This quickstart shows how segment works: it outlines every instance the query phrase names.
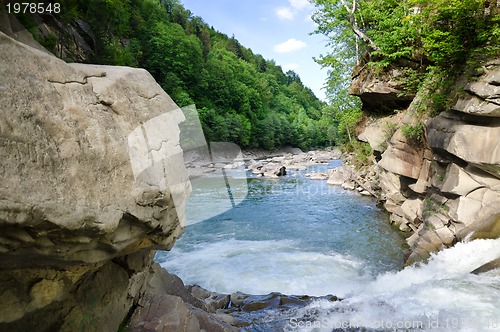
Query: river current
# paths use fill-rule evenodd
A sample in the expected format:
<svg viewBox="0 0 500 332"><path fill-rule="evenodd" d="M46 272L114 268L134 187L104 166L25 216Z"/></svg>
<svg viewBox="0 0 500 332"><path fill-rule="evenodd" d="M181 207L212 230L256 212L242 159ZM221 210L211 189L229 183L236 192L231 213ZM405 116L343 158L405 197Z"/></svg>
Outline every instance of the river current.
<svg viewBox="0 0 500 332"><path fill-rule="evenodd" d="M328 186L325 181L308 179L305 174L339 166L341 161L333 161L328 165L315 165L304 171L292 171L283 178L270 180L252 177L238 172L222 187L202 179L194 187L193 194L187 206L188 222L185 232L170 252L158 252L157 259L167 270L178 275L187 284L197 284L214 292L229 293L239 291L250 294L263 294L278 292L285 294L322 296L330 293L344 300L340 301L317 300L306 306L285 312L268 312L265 317L272 317L248 329L256 331L463 331L500 330L500 276L493 272L477 276L469 273L477 267L500 256L500 240L478 240L458 244L433 256L428 262L403 268L404 239L389 225L387 214L379 209L374 200L337 187ZM233 205L228 205L228 187ZM236 206L238 192L244 192ZM266 324L273 321L272 327L266 329Z"/></svg>

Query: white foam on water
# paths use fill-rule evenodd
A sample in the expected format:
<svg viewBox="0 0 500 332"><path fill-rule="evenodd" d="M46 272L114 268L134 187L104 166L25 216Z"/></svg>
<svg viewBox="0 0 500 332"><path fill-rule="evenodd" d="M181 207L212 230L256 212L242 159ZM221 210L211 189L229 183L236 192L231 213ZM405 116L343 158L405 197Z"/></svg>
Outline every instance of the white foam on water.
<svg viewBox="0 0 500 332"><path fill-rule="evenodd" d="M373 277L367 271L365 262L360 260L333 252L327 254L323 253L303 251L295 241L288 240L272 241L246 241L231 239L209 244L204 244L187 252L178 251L166 256L161 265L168 270L182 278L186 284L198 284L207 289L222 293L230 293L238 291L251 294L266 294L272 292L300 295L304 294L318 296L329 294L341 296L349 293Z"/></svg>
<svg viewBox="0 0 500 332"><path fill-rule="evenodd" d="M303 248L306 242L309 246L319 240L312 230L318 218L309 212L304 220L305 227L288 236L291 240L250 241L262 238L262 229L274 232L271 222L269 228L250 228L250 221L232 224L221 233L211 234L212 220L207 221L206 227L184 243L178 243L169 253L159 252L157 259L167 270L180 276L186 284L197 284L209 290L224 293L240 291L251 294L264 294L276 292L292 295L306 294L316 296L332 294L344 299L340 301L317 300L305 307L285 312L275 312L270 319L286 322L284 331L343 331L351 329L355 331L489 331L500 330L500 274L496 272L474 275L469 272L500 256L500 240L478 240L462 243L433 255L426 263L411 266L398 271L381 273L378 277L374 271L384 270L374 260L357 258L336 252L325 252L324 246ZM202 183L199 190L194 190L194 198L188 204L188 217L191 205L196 207L199 203L200 220L207 211L215 215L226 208L228 191L226 185L212 186ZM287 200L287 205L297 205L295 184L284 183L285 188L279 190L269 186L255 187L266 193L258 198ZM381 234L375 232L373 237L359 244L363 250L373 250L369 242L379 243ZM342 204L343 213L349 213L357 207L345 208ZM227 236L242 237L242 231L245 240L227 239ZM357 227L356 232L365 233L364 227ZM269 220L273 220L273 208L269 213ZM343 241L342 237L331 240ZM319 193L311 197L320 197Z"/></svg>
<svg viewBox="0 0 500 332"><path fill-rule="evenodd" d="M492 272L479 275L470 274L474 269L500 256L500 239L493 240L475 240L468 243L458 243L455 247L444 250L432 256L427 263L408 267L401 271L384 273L351 294L344 300L339 302L317 301L306 307L298 310L287 326L286 331L331 331L335 328L346 329L350 327L363 327L368 329L388 331L477 331L500 330L500 276L498 272ZM316 317L312 320L303 318L312 316Z"/></svg>

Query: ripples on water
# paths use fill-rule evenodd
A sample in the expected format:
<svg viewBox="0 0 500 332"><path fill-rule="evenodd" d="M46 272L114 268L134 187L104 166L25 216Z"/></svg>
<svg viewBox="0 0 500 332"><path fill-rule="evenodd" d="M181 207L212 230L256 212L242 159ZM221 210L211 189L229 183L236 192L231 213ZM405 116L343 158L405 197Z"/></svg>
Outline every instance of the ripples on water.
<svg viewBox="0 0 500 332"><path fill-rule="evenodd" d="M350 290L349 284L357 282L363 283L367 276L402 268L403 258L401 247L404 241L389 226L386 214L378 209L373 200L336 187L328 186L325 181L313 180L303 176L305 171L292 172L287 176L274 181L260 178L250 178L248 182L248 195L243 202L227 212L187 227L184 234L171 252L159 254L158 258L167 269L177 274L187 283L195 283L217 292L230 292L241 291L254 294L263 294L275 291L290 294L324 295L330 293L341 296ZM221 194L204 186L193 194L194 200L203 210L216 209L218 204L226 204ZM306 172L327 170L327 165L311 167ZM196 209L194 204L187 209Z"/></svg>
<svg viewBox="0 0 500 332"><path fill-rule="evenodd" d="M403 269L403 239L389 226L386 213L378 209L373 200L339 188L326 185L326 181L311 180L303 176L305 172L324 171L327 166L316 166L304 172L294 172L278 180L251 178L248 182L248 195L243 202L227 212L186 227L185 233L170 252L159 252L156 259L168 270L180 276L186 284L198 284L209 290L224 293L240 291L251 294L264 294L271 293L320 295L333 294L346 300L337 302L317 301L308 306L286 313L274 313L275 322L272 329L257 325L247 331L276 330L277 322L281 322L279 330L292 331L327 331L366 328L373 331L403 330L466 330L480 326L493 328L499 314L498 305L500 301L498 276L471 276L469 272L496 255L500 257L500 245L498 240L473 241L439 253L427 264ZM227 205L224 195L206 185L195 189L187 211L201 220L204 213L210 215ZM336 160L329 167L340 165Z"/></svg>

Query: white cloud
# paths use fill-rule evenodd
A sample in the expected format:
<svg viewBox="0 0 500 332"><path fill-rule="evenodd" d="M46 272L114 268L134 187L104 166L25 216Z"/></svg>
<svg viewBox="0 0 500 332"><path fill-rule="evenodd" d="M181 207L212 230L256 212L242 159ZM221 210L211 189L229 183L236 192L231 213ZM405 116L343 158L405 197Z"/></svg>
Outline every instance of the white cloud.
<svg viewBox="0 0 500 332"><path fill-rule="evenodd" d="M285 7L275 8L276 15L281 19L289 20L293 20L295 13L290 9L292 8Z"/></svg>
<svg viewBox="0 0 500 332"><path fill-rule="evenodd" d="M282 68L284 72L286 72L290 70L295 70L300 67L300 65L296 63L290 63L282 65Z"/></svg>
<svg viewBox="0 0 500 332"><path fill-rule="evenodd" d="M312 7L311 3L307 0L288 0L290 6L288 7L283 7L275 8L275 12L277 16L281 19L286 20L292 20L295 18L296 14L308 8Z"/></svg>
<svg viewBox="0 0 500 332"><path fill-rule="evenodd" d="M309 1L307 0L289 0L291 7L297 10L301 10L306 8L310 6L311 5Z"/></svg>
<svg viewBox="0 0 500 332"><path fill-rule="evenodd" d="M284 42L276 45L274 47L274 51L278 53L286 53L296 51L301 49L307 46L307 45L304 41L298 40L294 38L291 38Z"/></svg>

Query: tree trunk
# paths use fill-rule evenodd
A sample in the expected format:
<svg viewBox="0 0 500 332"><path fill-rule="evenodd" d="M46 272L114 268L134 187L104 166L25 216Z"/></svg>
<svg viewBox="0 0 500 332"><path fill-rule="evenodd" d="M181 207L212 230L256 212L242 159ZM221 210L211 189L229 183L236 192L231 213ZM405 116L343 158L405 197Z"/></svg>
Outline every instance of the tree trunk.
<svg viewBox="0 0 500 332"><path fill-rule="evenodd" d="M344 6L348 13L349 17L349 23L354 33L366 43L367 43L369 47L373 50L379 50L380 48L376 45L374 43L359 27L357 23L355 15L356 9L356 0L353 1L352 8L349 8L349 7L345 1L346 0L340 0L343 6Z"/></svg>

